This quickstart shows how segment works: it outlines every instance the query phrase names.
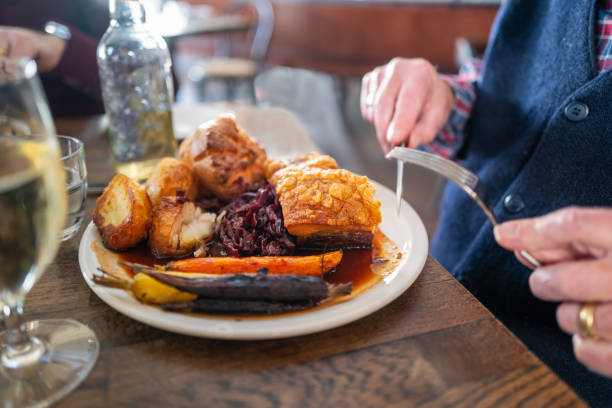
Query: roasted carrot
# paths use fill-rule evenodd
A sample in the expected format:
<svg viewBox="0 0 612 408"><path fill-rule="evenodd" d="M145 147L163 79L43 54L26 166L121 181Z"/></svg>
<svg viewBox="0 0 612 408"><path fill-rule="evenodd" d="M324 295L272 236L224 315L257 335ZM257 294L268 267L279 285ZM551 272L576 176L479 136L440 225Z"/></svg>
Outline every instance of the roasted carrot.
<svg viewBox="0 0 612 408"><path fill-rule="evenodd" d="M181 272L210 274L215 275L256 273L263 268L267 268L267 273L271 275L278 275L287 274L309 276L320 276L334 268L339 264L342 258L342 251L335 251L319 255L304 256L248 257L241 258L229 257L190 258L171 262L165 266L166 270Z"/></svg>

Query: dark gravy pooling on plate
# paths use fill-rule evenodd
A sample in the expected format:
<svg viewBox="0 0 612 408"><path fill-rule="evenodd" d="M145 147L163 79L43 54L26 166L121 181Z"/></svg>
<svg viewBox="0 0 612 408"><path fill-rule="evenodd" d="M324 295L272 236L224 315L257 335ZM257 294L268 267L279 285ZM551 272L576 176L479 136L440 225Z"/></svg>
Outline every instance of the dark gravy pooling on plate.
<svg viewBox="0 0 612 408"><path fill-rule="evenodd" d="M326 307L355 297L375 285L394 270L401 258L401 252L394 243L377 229L374 234L372 249L350 250L344 250L342 260L336 269L325 274L324 278L327 282L336 284L353 282L352 295L335 299L323 305L301 311L279 315L251 316L240 316L210 315L216 318L225 318L242 320L251 319L272 318L291 314L307 312L317 308ZM169 258L156 259L145 244L143 244L118 254L121 261L150 266L165 265L174 259ZM128 275L133 276L133 272L129 268L125 268ZM194 313L193 316L202 316Z"/></svg>
<svg viewBox="0 0 612 408"><path fill-rule="evenodd" d="M353 283L353 290L356 290L377 276L371 268L373 260L381 258L380 240L374 240L373 248L369 249L351 250L344 250L342 260L336 269L326 274L323 278L330 283ZM157 259L153 256L147 246L143 244L123 252L119 254L121 261L149 266L162 266L172 261L172 258ZM129 275L133 276L132 269L126 268Z"/></svg>

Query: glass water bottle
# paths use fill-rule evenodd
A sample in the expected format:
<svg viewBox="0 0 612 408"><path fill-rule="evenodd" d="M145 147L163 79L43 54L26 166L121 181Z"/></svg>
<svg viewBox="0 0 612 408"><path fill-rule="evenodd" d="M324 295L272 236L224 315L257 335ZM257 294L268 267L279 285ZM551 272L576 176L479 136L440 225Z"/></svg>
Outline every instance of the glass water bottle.
<svg viewBox="0 0 612 408"><path fill-rule="evenodd" d="M98 47L97 56L105 109L109 117L109 136L117 172L125 174L134 179L141 181L148 177L160 158L175 155L176 141L173 133L172 118L173 89L170 54L166 43L160 35L151 31L145 23L145 12L138 0L110 0L109 6L111 22Z"/></svg>

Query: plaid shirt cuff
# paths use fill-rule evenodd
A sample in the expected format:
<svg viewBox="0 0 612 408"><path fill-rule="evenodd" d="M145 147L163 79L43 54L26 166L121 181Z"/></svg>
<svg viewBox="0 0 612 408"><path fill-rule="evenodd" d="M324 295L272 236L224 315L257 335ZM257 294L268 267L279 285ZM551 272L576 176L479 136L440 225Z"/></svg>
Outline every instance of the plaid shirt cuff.
<svg viewBox="0 0 612 408"><path fill-rule="evenodd" d="M455 97L454 106L446 123L437 135L432 143L423 147L423 149L446 158L453 159L462 147L465 138L464 134L464 130L476 100L475 87L475 83L481 71L481 62L478 60L474 60L462 67L458 75L441 75L441 78L445 80L450 86Z"/></svg>

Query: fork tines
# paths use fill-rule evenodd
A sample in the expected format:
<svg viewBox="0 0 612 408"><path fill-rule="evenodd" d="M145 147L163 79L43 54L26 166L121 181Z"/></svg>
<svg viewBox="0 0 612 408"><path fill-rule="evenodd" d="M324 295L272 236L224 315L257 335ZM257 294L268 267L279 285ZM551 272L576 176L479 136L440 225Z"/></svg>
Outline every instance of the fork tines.
<svg viewBox="0 0 612 408"><path fill-rule="evenodd" d="M400 147L396 147L387 154L386 158L392 158L427 168L447 178L461 186L465 185L473 190L478 183L479 179L476 175L455 162L430 153L414 149Z"/></svg>

